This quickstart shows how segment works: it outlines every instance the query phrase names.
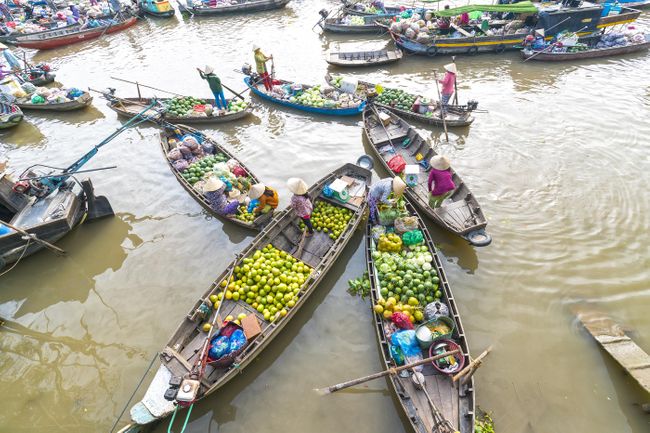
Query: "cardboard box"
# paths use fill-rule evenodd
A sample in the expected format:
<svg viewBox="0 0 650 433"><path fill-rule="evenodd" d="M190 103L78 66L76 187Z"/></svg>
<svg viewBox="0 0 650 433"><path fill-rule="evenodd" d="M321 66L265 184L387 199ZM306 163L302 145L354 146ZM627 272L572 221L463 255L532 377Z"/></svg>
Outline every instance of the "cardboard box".
<svg viewBox="0 0 650 433"><path fill-rule="evenodd" d="M384 126L388 126L390 123L391 118L390 115L384 112L380 112L379 115L379 119L382 123Z"/></svg>
<svg viewBox="0 0 650 433"><path fill-rule="evenodd" d="M241 325L244 331L245 336L249 341L261 334L262 330L258 321L257 317L253 314L249 314L241 321Z"/></svg>

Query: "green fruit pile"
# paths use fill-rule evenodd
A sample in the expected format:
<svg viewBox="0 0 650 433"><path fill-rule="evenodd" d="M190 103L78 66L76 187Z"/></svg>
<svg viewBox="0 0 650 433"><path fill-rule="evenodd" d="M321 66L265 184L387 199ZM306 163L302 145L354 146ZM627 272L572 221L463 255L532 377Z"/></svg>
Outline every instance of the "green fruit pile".
<svg viewBox="0 0 650 433"><path fill-rule="evenodd" d="M376 98L377 103L390 106L407 111L411 111L412 107L418 97L398 89L386 89L383 93Z"/></svg>
<svg viewBox="0 0 650 433"><path fill-rule="evenodd" d="M347 209L336 206L323 201L317 201L314 208L311 219L314 229L325 233L329 233L329 237L335 241L345 229L353 214L353 212ZM304 230L304 224L301 220L300 225Z"/></svg>
<svg viewBox="0 0 650 433"><path fill-rule="evenodd" d="M215 164L227 161L228 157L222 153L216 153L218 154L206 156L191 164L186 170L182 172L181 176L188 181L192 185L202 179L206 173L210 172Z"/></svg>
<svg viewBox="0 0 650 433"><path fill-rule="evenodd" d="M279 312L281 318L287 314L287 310L295 306L300 290L312 271L310 267L284 251L275 248L271 243L260 250L257 250L251 255L241 261L240 265L234 268L234 278L227 286L225 294L226 299L242 300L261 313L266 321L271 321Z"/></svg>
<svg viewBox="0 0 650 433"><path fill-rule="evenodd" d="M230 112L240 112L245 110L248 106L248 102L245 101L240 99L234 100L236 99L232 99L228 105L227 110Z"/></svg>
<svg viewBox="0 0 650 433"><path fill-rule="evenodd" d="M239 206L239 211L235 218L242 221L251 223L255 220L255 216L253 213L249 213L247 210L247 205L243 204Z"/></svg>
<svg viewBox="0 0 650 433"><path fill-rule="evenodd" d="M196 105L201 105L206 104L205 100L192 97L176 97L171 99L167 101L165 105L165 112L171 115L180 117L190 115L193 111L193 107Z"/></svg>

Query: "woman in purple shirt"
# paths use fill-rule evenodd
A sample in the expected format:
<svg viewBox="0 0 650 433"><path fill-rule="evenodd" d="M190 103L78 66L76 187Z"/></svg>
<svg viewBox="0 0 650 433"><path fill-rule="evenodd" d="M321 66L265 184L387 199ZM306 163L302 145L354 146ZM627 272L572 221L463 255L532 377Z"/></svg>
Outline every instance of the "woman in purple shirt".
<svg viewBox="0 0 650 433"><path fill-rule="evenodd" d="M301 218L308 231L307 236L311 236L314 232L313 226L311 222L311 217L313 210L313 205L308 194L308 187L305 181L299 178L290 178L287 182L288 189L293 193L290 204L298 217Z"/></svg>
<svg viewBox="0 0 650 433"><path fill-rule="evenodd" d="M428 179L428 189L430 192L429 205L433 208L440 207L444 200L453 194L456 187L452 179L452 174L450 168L450 160L445 156L441 155L437 155L431 158L430 163L431 168Z"/></svg>

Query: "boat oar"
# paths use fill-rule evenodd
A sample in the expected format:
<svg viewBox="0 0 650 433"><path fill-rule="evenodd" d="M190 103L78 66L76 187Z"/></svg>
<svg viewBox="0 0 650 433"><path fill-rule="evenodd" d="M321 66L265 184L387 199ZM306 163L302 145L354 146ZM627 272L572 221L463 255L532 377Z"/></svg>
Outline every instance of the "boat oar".
<svg viewBox="0 0 650 433"><path fill-rule="evenodd" d="M467 375L467 379L471 377L476 369L480 367L484 358L491 352L493 346L490 346L476 358L471 361L468 365L455 375L453 376L452 381L455 382ZM462 379L465 381L466 379Z"/></svg>
<svg viewBox="0 0 650 433"><path fill-rule="evenodd" d="M140 86L154 90L160 91L166 93L181 97L184 97L185 95L158 88L140 83L116 77L110 77L110 78L115 80L124 82L132 84L135 84L136 86Z"/></svg>
<svg viewBox="0 0 650 433"><path fill-rule="evenodd" d="M103 167L78 171L74 172L75 176L76 174L85 173L99 171L113 169L117 168L117 166L106 166L108 167ZM47 175L43 176L29 177L17 179L20 181L37 180L49 178L53 177L57 177L58 176L50 175Z"/></svg>
<svg viewBox="0 0 650 433"><path fill-rule="evenodd" d="M98 39L101 39L110 27L112 27L112 26L115 21L115 20L120 13L119 10L113 17L110 24L109 22L109 24L103 31L100 35Z"/></svg>
<svg viewBox="0 0 650 433"><path fill-rule="evenodd" d="M442 102L440 90L436 71L434 71L434 78L438 95L440 107L442 121L446 139L447 143L449 140L447 126L445 118L445 112L446 110Z"/></svg>
<svg viewBox="0 0 650 433"><path fill-rule="evenodd" d="M2 224L17 232L21 234L29 239L41 244L48 249L60 256L66 255L66 251L44 240L39 238L34 234L29 233L21 228L15 226L8 222L3 221Z"/></svg>
<svg viewBox="0 0 650 433"><path fill-rule="evenodd" d="M221 85L226 89L238 97L243 100L245 100L244 96L241 94L233 90L224 84L222 83ZM250 90L250 88L248 87L243 91L240 93L244 93Z"/></svg>
<svg viewBox="0 0 650 433"><path fill-rule="evenodd" d="M458 98L457 79L456 74L454 74L454 93L455 91L454 98L454 104L457 105L458 105ZM452 62L455 66L455 57L457 56L452 56Z"/></svg>
<svg viewBox="0 0 650 433"><path fill-rule="evenodd" d="M341 390L350 387L379 378L396 374L401 371L406 370L453 355L461 352L458 348L456 350L447 352L420 360L412 363L386 370L359 378L351 380L327 387L326 388L314 389L317 392L322 395L330 394Z"/></svg>

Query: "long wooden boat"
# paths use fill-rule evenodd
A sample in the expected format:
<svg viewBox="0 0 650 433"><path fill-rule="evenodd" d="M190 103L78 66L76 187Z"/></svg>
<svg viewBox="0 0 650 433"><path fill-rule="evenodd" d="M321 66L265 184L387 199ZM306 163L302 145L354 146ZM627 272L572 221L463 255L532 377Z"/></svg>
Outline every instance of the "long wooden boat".
<svg viewBox="0 0 650 433"><path fill-rule="evenodd" d="M613 56L632 53L650 49L650 34L645 34L645 42L605 48L593 48L582 51L570 52L564 52L538 51L527 49L521 51L523 59L542 61L565 61L572 60L589 59Z"/></svg>
<svg viewBox="0 0 650 433"><path fill-rule="evenodd" d="M326 54L326 60L328 64L344 67L354 67L375 66L394 63L402 59L404 53L398 48L393 49L386 49L370 51L331 51Z"/></svg>
<svg viewBox="0 0 650 433"><path fill-rule="evenodd" d="M376 21L387 18L383 15L370 15L368 16L362 16L365 24L351 24L343 22L341 17L331 17L320 21L319 24L324 31L335 33L352 33L356 34L365 33L385 33L385 26L383 26Z"/></svg>
<svg viewBox="0 0 650 433"><path fill-rule="evenodd" d="M239 0L234 4L222 4L212 7L201 4L201 6L194 5L190 6L179 2L179 10L183 13L188 13L192 15L204 16L246 12L257 12L283 8L288 4L290 0Z"/></svg>
<svg viewBox="0 0 650 433"><path fill-rule="evenodd" d="M126 29L136 24L137 20L137 16L130 16L115 24L82 30L78 27L66 27L58 29L26 35L16 36L14 44L23 48L40 49L52 49L81 42L98 38L103 35L115 33Z"/></svg>
<svg viewBox="0 0 650 433"><path fill-rule="evenodd" d="M197 311L207 304L210 296L220 294L222 282L227 281L233 270L243 265L244 261L269 244L309 266L311 271L297 291L295 305L286 311L286 315L266 320L262 314L242 300L226 299L220 310L221 319L229 316L238 317L241 313L254 317L260 326L261 333L248 341L241 352L237 354L232 365L219 367L208 365L201 379L197 400L212 394L245 369L273 340L300 310L336 261L363 219L367 204L365 199L371 179L371 172L354 164L345 164L320 180L309 188L308 194L314 204L320 201L351 211L351 217L338 238L334 240L326 233L316 231L313 236L304 238L295 213L289 208L279 213L267 227L255 237L248 247L222 271L210 287L191 308L167 343L160 356L161 364L142 400L133 407L130 412L133 423L120 431L127 432L141 431L136 425L148 424L166 417L174 410L174 404L163 397L172 377L187 377L200 354L201 348L209 334L202 330L203 323L212 317L202 317ZM345 203L324 196L323 188L344 175L354 180L349 193L356 198ZM210 316L214 315L214 309L210 308Z"/></svg>
<svg viewBox="0 0 650 433"><path fill-rule="evenodd" d="M138 5L143 13L154 17L161 18L169 18L175 16L175 10L171 4L168 0L139 0Z"/></svg>
<svg viewBox="0 0 650 433"><path fill-rule="evenodd" d="M107 200L103 197L95 197L94 189L90 180L83 180L79 189L73 187L61 188L47 197L35 201L26 195L13 191L14 181L4 172L0 172L0 223L4 221L35 236L40 239L51 243L55 242L63 237L84 220L92 208L96 199ZM0 269L7 265L33 254L43 249L43 244L26 238L22 233L12 230L5 234L0 236Z"/></svg>
<svg viewBox="0 0 650 433"><path fill-rule="evenodd" d="M245 110L237 112L229 112L223 115L203 116L175 116L163 111L165 102L172 98L155 98L161 103L159 108L152 109L150 114L160 115L164 120L170 123L199 124L215 124L228 122L238 120L249 116L252 112L252 107L249 105ZM134 97L128 98L117 98L109 94L104 95L108 100L108 107L114 111L119 115L126 118L131 118L137 115L144 108L153 102L153 98L138 98ZM210 104L215 105L214 99L206 99L205 101Z"/></svg>
<svg viewBox="0 0 650 433"><path fill-rule="evenodd" d="M53 111L60 112L78 110L91 105L93 98L88 92L84 92L81 96L70 101L59 103L50 103L36 104L29 102L21 102L21 100L16 100L16 105L25 110Z"/></svg>
<svg viewBox="0 0 650 433"><path fill-rule="evenodd" d="M22 36L37 37L44 34L57 30L64 30L68 31L74 29L78 29L81 25L76 23L69 25L60 27L56 27L36 32L26 33L15 32L3 35L0 35L0 42L5 43L11 44L15 44L16 38Z"/></svg>
<svg viewBox="0 0 650 433"><path fill-rule="evenodd" d="M363 118L364 133L371 145L372 150L379 159L382 165L389 173L393 173L387 162L396 155L402 155L407 165L418 165L419 169L418 182L416 186L407 188L405 194L419 209L435 223L444 229L465 239L474 246L485 246L490 244L491 238L485 231L487 221L479 204L475 197L459 175L452 168L453 180L456 188L451 196L438 208L429 207L428 176L428 162L436 153L422 136L411 126L395 114L385 109L369 107L364 111ZM387 126L383 126L376 113L384 112L390 116L390 121ZM415 158L418 154L422 155L421 161L427 162L427 169Z"/></svg>
<svg viewBox="0 0 650 433"><path fill-rule="evenodd" d="M640 10L634 9L630 7L622 7L620 13L609 13L608 15L601 17L597 27L602 28L618 25L627 24L636 21L642 12Z"/></svg>
<svg viewBox="0 0 650 433"><path fill-rule="evenodd" d="M448 128L455 127L466 127L472 124L475 119L472 115L472 111L477 108L477 102L472 102L467 105L461 105L449 104L446 109L445 123ZM439 103L430 116L403 109L387 104L379 102L375 97L372 102L374 105L393 112L403 118L405 118L426 124L444 127ZM375 89L375 84L364 81L358 81L357 95L360 97L366 97L369 89ZM331 74L326 74L325 80L333 86L333 78Z"/></svg>
<svg viewBox="0 0 650 433"><path fill-rule="evenodd" d="M273 213L271 212L259 216L252 222L245 221L238 219L234 216L223 216L215 212L210 206L208 201L201 191L199 191L173 166L171 161L167 158L167 154L172 148L169 139L176 136L176 130L180 131L182 135L189 134L199 137L203 140L213 144L216 154L220 153L226 155L228 159L234 159L238 161L238 165L244 169L252 184L260 183L260 181L254 173L241 161L216 141L196 129L183 125L175 125L164 122L162 122L163 129L160 133L160 143L163 156L167 162L170 169L178 181L189 194L207 211L212 215L221 219L243 227L255 230L259 230L272 219Z"/></svg>
<svg viewBox="0 0 650 433"><path fill-rule="evenodd" d="M440 373L430 364L426 364L421 372L424 376L425 387L433 402L445 419L450 422L455 431L462 433L474 433L475 391L473 377L465 384L453 384L451 376ZM388 375L388 380L403 411L416 433L436 432L433 414L425 392L415 386L410 374L403 377L399 374ZM463 328L459 311L434 244L425 224L407 199L406 207L408 212L417 218L419 228L424 236L425 243L433 257L432 269L436 271L439 281L439 289L442 295L441 301L449 307L449 317L456 326L451 339L459 345L466 360L469 359L469 346ZM380 346L383 364L387 370L398 366L392 358L390 348L390 335L391 331L382 315L372 311L378 342ZM371 231L371 224L367 224L365 244L367 267L370 281L372 305L376 305L381 297L377 270L372 256L375 246ZM423 359L429 356L428 351L422 351Z"/></svg>
<svg viewBox="0 0 650 433"><path fill-rule="evenodd" d="M23 119L23 114L20 108L14 104L0 102L0 129L5 129L13 127L20 123Z"/></svg>
<svg viewBox="0 0 650 433"><path fill-rule="evenodd" d="M359 105L355 107L337 108L330 108L310 106L284 99L278 98L266 92L261 81L255 81L250 77L245 77L244 82L251 90L255 95L265 100L281 105L299 110L318 114L338 116L355 116L361 114L366 104L366 101L359 101ZM273 81L283 84L295 84L289 81L277 79ZM314 86L302 85L303 90Z"/></svg>

